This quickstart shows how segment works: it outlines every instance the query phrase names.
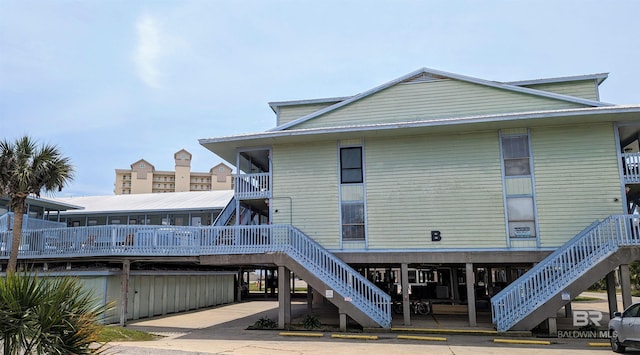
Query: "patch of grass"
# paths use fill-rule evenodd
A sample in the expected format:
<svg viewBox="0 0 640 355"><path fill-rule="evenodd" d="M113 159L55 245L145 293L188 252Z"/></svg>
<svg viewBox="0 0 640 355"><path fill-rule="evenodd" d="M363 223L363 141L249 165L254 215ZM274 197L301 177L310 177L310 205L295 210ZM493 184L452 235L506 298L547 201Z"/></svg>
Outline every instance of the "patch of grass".
<svg viewBox="0 0 640 355"><path fill-rule="evenodd" d="M98 338L98 342L127 341L148 341L157 339L159 336L152 334L136 330L125 328L118 326L102 326Z"/></svg>
<svg viewBox="0 0 640 355"><path fill-rule="evenodd" d="M601 298L593 297L582 296L578 296L572 301L576 302L580 302L593 301L601 300Z"/></svg>

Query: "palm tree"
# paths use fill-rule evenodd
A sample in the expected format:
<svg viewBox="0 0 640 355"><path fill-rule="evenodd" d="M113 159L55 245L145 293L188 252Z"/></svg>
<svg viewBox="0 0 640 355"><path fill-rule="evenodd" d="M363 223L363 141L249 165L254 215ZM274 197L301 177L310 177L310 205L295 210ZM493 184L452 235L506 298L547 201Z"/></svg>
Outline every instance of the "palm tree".
<svg viewBox="0 0 640 355"><path fill-rule="evenodd" d="M17 266L17 259L23 223L23 215L26 210L26 198L30 195L40 196L42 190L49 192L60 190L72 180L74 170L68 158L62 156L57 146L48 144L44 144L38 147L35 140L25 135L12 143L6 140L0 141L0 195L7 195L9 199L9 204L14 214L11 249L6 273L14 273Z"/></svg>

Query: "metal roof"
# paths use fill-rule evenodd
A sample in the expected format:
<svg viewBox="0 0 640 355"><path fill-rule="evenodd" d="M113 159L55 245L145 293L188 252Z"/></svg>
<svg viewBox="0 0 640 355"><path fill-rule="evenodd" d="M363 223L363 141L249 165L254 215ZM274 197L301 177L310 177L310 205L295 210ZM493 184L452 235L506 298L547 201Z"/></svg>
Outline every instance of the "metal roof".
<svg viewBox="0 0 640 355"><path fill-rule="evenodd" d="M175 211L222 209L229 203L233 196L233 190L222 190L220 191L184 192L117 195L93 196L61 198L53 199L61 203L71 204L83 207L81 210L69 211L62 213L66 215L78 214L83 215L87 214L126 213L142 212Z"/></svg>
<svg viewBox="0 0 640 355"><path fill-rule="evenodd" d="M555 83L576 81L595 80L599 86L608 77L608 73L598 73L596 74L591 74L575 76L556 77L552 78L547 78L528 80L505 82L506 84L518 86L527 85L535 85L540 84Z"/></svg>
<svg viewBox="0 0 640 355"><path fill-rule="evenodd" d="M59 201L57 199L53 198L36 197L35 195L31 195L27 197L26 202L28 205L41 207L49 211L62 211L76 209L81 209L82 207L71 203ZM0 199L0 207L4 204L8 204L9 198L3 195Z"/></svg>
<svg viewBox="0 0 640 355"><path fill-rule="evenodd" d="M287 101L271 102L268 103L274 112L277 113L280 107L285 106L306 105L311 104L334 103L343 101L352 97L350 95L345 97L322 98L314 99L292 100Z"/></svg>

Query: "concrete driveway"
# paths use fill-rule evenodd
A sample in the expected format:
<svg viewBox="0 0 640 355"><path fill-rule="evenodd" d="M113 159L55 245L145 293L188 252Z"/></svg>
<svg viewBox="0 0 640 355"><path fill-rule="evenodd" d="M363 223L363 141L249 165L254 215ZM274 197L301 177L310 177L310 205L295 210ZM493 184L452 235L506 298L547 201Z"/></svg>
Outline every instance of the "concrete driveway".
<svg viewBox="0 0 640 355"><path fill-rule="evenodd" d="M488 335L469 335L443 334L438 337L445 337L447 341L405 340L397 338L398 333L370 333L378 340L346 339L336 339L331 337L332 332L324 332L322 337L281 336L279 330L247 330L246 328L262 317L277 320L277 302L265 300L226 305L205 310L131 322L128 327L163 335L159 340L144 342L127 342L113 343L109 352L126 355L141 354L165 355L172 354L182 355L203 354L325 354L329 355L344 354L366 355L377 354L396 354L400 352L419 354L523 354L599 354L610 353L610 348L589 346L590 341L603 344L604 340L570 339L550 339L551 345L524 344L505 344L495 343L494 339L503 337ZM301 302L295 302L292 306L292 318L300 317L307 313L307 305ZM439 324L444 330L447 326L446 319L441 317Z"/></svg>

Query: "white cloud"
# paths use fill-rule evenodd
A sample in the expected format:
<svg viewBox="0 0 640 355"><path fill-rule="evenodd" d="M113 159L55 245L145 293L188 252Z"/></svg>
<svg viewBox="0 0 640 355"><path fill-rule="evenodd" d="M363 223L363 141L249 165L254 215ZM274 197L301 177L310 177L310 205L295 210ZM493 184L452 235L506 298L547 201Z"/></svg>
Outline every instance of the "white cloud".
<svg viewBox="0 0 640 355"><path fill-rule="evenodd" d="M137 44L134 55L134 59L138 72L139 77L144 83L153 88L162 88L162 76L159 65L162 54L160 23L156 18L147 13L143 13L138 19L136 23L137 40Z"/></svg>

